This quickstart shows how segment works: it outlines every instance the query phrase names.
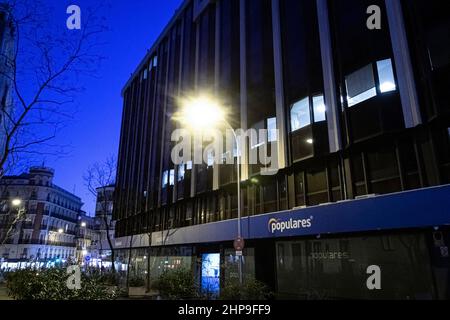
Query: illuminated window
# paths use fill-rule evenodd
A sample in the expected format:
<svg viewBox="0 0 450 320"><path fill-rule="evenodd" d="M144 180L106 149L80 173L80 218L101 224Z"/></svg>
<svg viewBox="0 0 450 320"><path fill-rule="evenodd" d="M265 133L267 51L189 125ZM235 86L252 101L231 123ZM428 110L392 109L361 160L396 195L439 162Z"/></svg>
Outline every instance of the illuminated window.
<svg viewBox="0 0 450 320"><path fill-rule="evenodd" d="M175 182L175 170L171 169L173 170L170 170L169 178L169 182L170 186L174 186Z"/></svg>
<svg viewBox="0 0 450 320"><path fill-rule="evenodd" d="M380 85L380 92L382 93L394 91L397 89L395 78L391 59L385 59L387 60L382 60L377 62L377 68L379 77Z"/></svg>
<svg viewBox="0 0 450 320"><path fill-rule="evenodd" d="M185 174L185 165L183 164L178 167L178 180L179 182L184 180Z"/></svg>
<svg viewBox="0 0 450 320"><path fill-rule="evenodd" d="M267 121L268 138L268 142L276 142L277 140L277 118L269 118Z"/></svg>
<svg viewBox="0 0 450 320"><path fill-rule="evenodd" d="M291 128L292 132L296 131L305 127L309 126L311 123L310 105L309 98L305 98L305 99L299 101L294 104L291 109Z"/></svg>
<svg viewBox="0 0 450 320"><path fill-rule="evenodd" d="M186 165L186 170L192 170L193 166L193 165L192 161L188 161Z"/></svg>
<svg viewBox="0 0 450 320"><path fill-rule="evenodd" d="M167 187L168 183L169 176L169 172L168 171L164 171L162 177L162 187L163 189Z"/></svg>
<svg viewBox="0 0 450 320"><path fill-rule="evenodd" d="M349 75L345 78L348 96L348 106L351 107L356 105L371 98L376 96L377 94L374 76L372 65L370 64L359 70Z"/></svg>
<svg viewBox="0 0 450 320"><path fill-rule="evenodd" d="M213 166L215 161L214 161L215 159L213 150L209 150L207 153L207 165L208 167L212 167Z"/></svg>
<svg viewBox="0 0 450 320"><path fill-rule="evenodd" d="M325 104L324 97L323 95L320 95L313 97L314 119L314 122L319 122L326 121L326 108Z"/></svg>

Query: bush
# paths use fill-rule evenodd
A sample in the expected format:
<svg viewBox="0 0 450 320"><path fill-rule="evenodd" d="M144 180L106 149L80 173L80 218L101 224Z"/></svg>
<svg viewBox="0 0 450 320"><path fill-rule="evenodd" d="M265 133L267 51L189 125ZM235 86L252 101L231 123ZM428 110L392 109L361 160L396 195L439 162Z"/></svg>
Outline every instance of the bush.
<svg viewBox="0 0 450 320"><path fill-rule="evenodd" d="M145 285L145 280L143 278L136 276L129 278L129 287L144 287Z"/></svg>
<svg viewBox="0 0 450 320"><path fill-rule="evenodd" d="M119 275L116 273L103 273L105 274L98 275L97 278L98 282L103 285L108 286L118 286L119 280Z"/></svg>
<svg viewBox="0 0 450 320"><path fill-rule="evenodd" d="M160 277L154 284L154 287L159 291L162 298L168 300L186 300L199 298L198 289L195 278L190 270L182 269L178 269L164 272Z"/></svg>
<svg viewBox="0 0 450 320"><path fill-rule="evenodd" d="M106 287L98 281L97 277L88 277L82 274L81 277L81 290L72 290L67 287L67 280L69 276L65 269L48 269L43 271L29 270L21 270L8 274L7 281L7 287L9 295L13 298L19 300L111 300L115 299L115 294L109 294Z"/></svg>
<svg viewBox="0 0 450 320"><path fill-rule="evenodd" d="M263 283L256 280L251 280L245 281L243 285L240 284L239 281L233 280L228 283L221 289L220 298L222 300L246 300L255 301L268 300L271 294L268 287Z"/></svg>

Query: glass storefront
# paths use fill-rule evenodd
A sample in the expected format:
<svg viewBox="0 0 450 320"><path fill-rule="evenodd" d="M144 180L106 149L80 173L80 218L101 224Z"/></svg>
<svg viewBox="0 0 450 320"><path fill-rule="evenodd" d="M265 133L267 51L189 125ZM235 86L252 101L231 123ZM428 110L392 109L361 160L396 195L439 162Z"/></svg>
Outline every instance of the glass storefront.
<svg viewBox="0 0 450 320"><path fill-rule="evenodd" d="M239 259L236 255L235 250L231 249L224 249L224 280L225 284L231 281L239 281ZM255 278L255 250L252 248L248 248L244 250L242 260L243 258L243 280L250 280Z"/></svg>
<svg viewBox="0 0 450 320"><path fill-rule="evenodd" d="M180 247L178 248L157 248L147 249L149 248L135 249L131 250L131 257L129 260L129 278L134 280L139 279L145 282L146 287L149 279L151 285L166 271L181 269L191 270L193 261L192 254L192 248L188 247ZM125 264L125 268L128 261L130 250L120 250L118 253L118 260ZM126 278L126 269L121 272L122 278ZM150 277L147 276L150 271Z"/></svg>
<svg viewBox="0 0 450 320"><path fill-rule="evenodd" d="M277 270L277 285L280 298L305 299L377 299L424 300L431 299L435 297L430 259L426 245L425 236L421 234L400 234L396 235L356 237L335 239L276 242ZM381 273L381 290L369 290L367 282L373 273L367 274L369 266L379 266Z"/></svg>

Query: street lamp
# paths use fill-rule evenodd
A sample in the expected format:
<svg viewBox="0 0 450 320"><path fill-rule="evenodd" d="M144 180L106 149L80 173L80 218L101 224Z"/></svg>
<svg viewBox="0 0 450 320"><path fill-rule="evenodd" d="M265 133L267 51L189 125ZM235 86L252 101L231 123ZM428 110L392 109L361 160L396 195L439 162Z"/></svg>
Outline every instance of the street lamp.
<svg viewBox="0 0 450 320"><path fill-rule="evenodd" d="M86 222L82 222L81 225L81 227L85 228L86 226Z"/></svg>
<svg viewBox="0 0 450 320"><path fill-rule="evenodd" d="M22 203L21 199L13 199L12 201L12 205L15 207L19 207Z"/></svg>
<svg viewBox="0 0 450 320"><path fill-rule="evenodd" d="M60 234L64 233L64 231L61 227L59 230L58 228L58 233Z"/></svg>
<svg viewBox="0 0 450 320"><path fill-rule="evenodd" d="M225 124L228 129L232 131L235 140L237 151L237 187L238 209L238 226L237 235L238 239L242 239L241 220L242 220L241 209L241 187L240 183L241 177L240 171L241 159L240 144L235 130L226 119L224 110L220 106L218 102L208 97L204 96L202 97L198 97L186 99L183 101L180 116L176 117L175 119L191 128L195 131L213 129L220 127L220 123ZM242 257L240 254L239 259L239 280L242 285L243 283L243 272Z"/></svg>

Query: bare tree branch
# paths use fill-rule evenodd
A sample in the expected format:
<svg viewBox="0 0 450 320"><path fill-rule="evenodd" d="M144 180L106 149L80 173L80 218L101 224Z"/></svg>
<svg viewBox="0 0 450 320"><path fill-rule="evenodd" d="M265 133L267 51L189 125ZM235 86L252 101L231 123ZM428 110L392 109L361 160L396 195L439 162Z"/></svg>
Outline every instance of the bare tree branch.
<svg viewBox="0 0 450 320"><path fill-rule="evenodd" d="M106 236L111 254L112 270L115 274L115 250L110 233L111 229L111 221L108 217L109 211L109 202L112 200L106 195L107 187L114 185L116 176L116 168L117 166L115 157L110 157L102 163L96 163L89 167L83 178L87 189L94 198L99 200L100 206L100 215L103 221L106 231Z"/></svg>
<svg viewBox="0 0 450 320"><path fill-rule="evenodd" d="M13 162L16 157L15 153L26 154L37 154L37 146L48 147L46 143L55 138L57 133L64 124L64 120L72 117L70 111L63 108L74 103L74 96L83 90L80 80L80 76L94 76L99 63L104 59L97 51L101 46L100 36L107 30L98 14L101 8L83 8L83 24L81 30L72 31L53 27L48 18L51 13L49 6L39 0L9 0L6 7L8 11L9 25L12 31L13 45L8 53L1 53L0 59L5 61L6 68L0 68L0 76L9 82L11 95L7 107L2 108L3 122L1 127L4 132L5 142L0 148L0 179L11 166L9 162ZM50 127L54 127L52 133L41 134ZM34 136L31 132L42 133ZM50 153L43 148L42 153ZM29 151L31 147L36 148Z"/></svg>

